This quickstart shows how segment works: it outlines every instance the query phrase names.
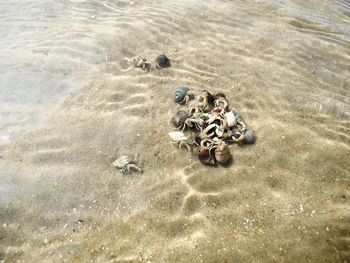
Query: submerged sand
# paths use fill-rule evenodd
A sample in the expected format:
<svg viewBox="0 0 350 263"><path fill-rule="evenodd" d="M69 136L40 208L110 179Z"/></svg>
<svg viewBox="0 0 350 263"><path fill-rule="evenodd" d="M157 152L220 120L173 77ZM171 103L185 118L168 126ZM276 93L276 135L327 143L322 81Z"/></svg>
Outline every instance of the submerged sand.
<svg viewBox="0 0 350 263"><path fill-rule="evenodd" d="M4 68L15 61L21 65L7 70L16 72L19 80L25 71L50 91L52 80L67 87L54 93L58 99L50 100L42 90L36 95L48 104L20 103L9 100L6 110L11 111L14 107L23 114L32 109L28 122L1 125L0 168L0 260L6 262L348 262L350 258L350 96L349 19L347 15L350 9L345 2L272 3L268 0L251 3L223 1L170 1L136 2L116 1L61 1L59 7L49 1L45 14L51 14L50 27L12 45L20 47L16 52L4 45L2 54L7 54L7 60L1 62ZM233 163L228 167L207 167L198 162L195 154L175 147L167 135L173 129L169 120L180 107L170 99L173 88L181 85L199 91L223 92L257 135L256 144L247 146L232 145ZM166 53L173 63L170 68L148 72L135 69L126 63L126 59L136 55L146 56L151 61L160 53ZM144 169L144 173L122 174L110 164L121 154L134 155ZM18 88L29 89L29 81L23 81ZM11 130L17 131L12 140L5 136ZM29 1L24 3L36 11L36 4ZM37 71L48 76L38 78ZM38 17L43 24L48 21Z"/></svg>

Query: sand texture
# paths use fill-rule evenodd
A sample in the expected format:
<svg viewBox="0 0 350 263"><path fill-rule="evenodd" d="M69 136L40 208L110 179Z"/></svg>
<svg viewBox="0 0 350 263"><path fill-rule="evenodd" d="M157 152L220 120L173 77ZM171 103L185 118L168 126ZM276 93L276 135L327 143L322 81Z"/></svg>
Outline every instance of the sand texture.
<svg viewBox="0 0 350 263"><path fill-rule="evenodd" d="M0 262L301 262L350 262L350 35L349 4L345 1L248 1L130 1L75 1L62 0L37 3L33 1L15 1L0 4L1 39L0 60L1 105L0 144ZM227 167L208 167L201 164L194 153L190 153L173 145L167 133L173 130L170 120L174 113L182 108L171 100L172 90L178 86L186 86L195 91L205 90L225 93L232 106L239 111L249 127L257 133L255 145L230 145L234 163ZM153 63L156 56L164 52L171 60L171 68L146 72L127 63L127 59L140 54ZM142 165L143 173L122 174L110 164L123 153L132 156Z"/></svg>

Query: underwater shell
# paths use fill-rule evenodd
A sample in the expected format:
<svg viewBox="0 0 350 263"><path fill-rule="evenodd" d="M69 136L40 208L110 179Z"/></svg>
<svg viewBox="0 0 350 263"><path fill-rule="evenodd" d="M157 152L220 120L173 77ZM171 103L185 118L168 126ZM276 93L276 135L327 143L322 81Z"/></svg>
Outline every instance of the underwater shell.
<svg viewBox="0 0 350 263"><path fill-rule="evenodd" d="M156 58L156 62L158 66L162 68L169 67L170 65L170 61L166 55L160 55Z"/></svg>
<svg viewBox="0 0 350 263"><path fill-rule="evenodd" d="M230 112L226 112L225 115L227 123L230 128L236 125L237 124L237 120L234 113L231 110Z"/></svg>
<svg viewBox="0 0 350 263"><path fill-rule="evenodd" d="M186 111L182 110L178 111L172 119L172 124L177 128L181 127L185 122L189 115Z"/></svg>
<svg viewBox="0 0 350 263"><path fill-rule="evenodd" d="M179 87L175 89L173 93L173 100L177 103L183 103L189 90L189 88L185 87Z"/></svg>
<svg viewBox="0 0 350 263"><path fill-rule="evenodd" d="M237 119L241 119L241 114L239 112L235 111L234 110L234 115L236 118Z"/></svg>
<svg viewBox="0 0 350 263"><path fill-rule="evenodd" d="M255 142L255 136L253 131L251 130L247 130L244 135L244 137L243 141L247 144L254 144Z"/></svg>
<svg viewBox="0 0 350 263"><path fill-rule="evenodd" d="M215 160L213 156L210 153L208 148L200 148L198 152L198 158L200 161L202 163L206 165L213 165L215 164Z"/></svg>
<svg viewBox="0 0 350 263"><path fill-rule="evenodd" d="M112 163L112 165L116 167L117 168L121 169L123 168L130 163L132 163L132 159L128 156L127 155L123 155L121 156Z"/></svg>
<svg viewBox="0 0 350 263"><path fill-rule="evenodd" d="M179 131L175 131L173 132L169 132L168 134L173 141L184 141L188 139L183 132Z"/></svg>
<svg viewBox="0 0 350 263"><path fill-rule="evenodd" d="M218 92L214 94L214 97L215 99L222 98L226 99L226 95L224 93Z"/></svg>
<svg viewBox="0 0 350 263"><path fill-rule="evenodd" d="M231 156L228 146L225 143L225 145L217 147L214 152L216 161L221 164L227 163L230 160Z"/></svg>

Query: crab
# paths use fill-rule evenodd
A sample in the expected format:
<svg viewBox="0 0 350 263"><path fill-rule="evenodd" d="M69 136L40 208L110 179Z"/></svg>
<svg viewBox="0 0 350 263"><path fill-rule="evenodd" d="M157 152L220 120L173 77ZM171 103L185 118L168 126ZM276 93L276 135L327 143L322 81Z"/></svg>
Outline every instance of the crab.
<svg viewBox="0 0 350 263"><path fill-rule="evenodd" d="M205 124L205 127L201 129L200 137L205 139L208 138L212 138L217 137L221 139L226 139L230 137L232 133L228 126L227 122L225 118L225 112L223 108L218 107L213 109L212 114L208 114L207 117Z"/></svg>
<svg viewBox="0 0 350 263"><path fill-rule="evenodd" d="M122 155L111 164L120 170L120 171L124 173L126 172L130 172L133 170L140 172L142 172L142 171L139 165L128 156L126 155Z"/></svg>
<svg viewBox="0 0 350 263"><path fill-rule="evenodd" d="M193 127L198 130L200 131L202 130L201 126L203 125L205 121L200 117L193 117L195 116L187 118L185 122L184 121L183 130L187 127L193 128L191 127Z"/></svg>
<svg viewBox="0 0 350 263"><path fill-rule="evenodd" d="M173 142L177 144L179 148L186 148L190 153L191 149L192 144L193 146L193 141L187 137L186 137L184 133L180 131L177 131L173 132L169 132L169 135Z"/></svg>
<svg viewBox="0 0 350 263"><path fill-rule="evenodd" d="M212 95L208 92L204 90L201 94L197 96L197 106L201 108L201 109L205 111L209 111L211 109L212 105L213 99Z"/></svg>
<svg viewBox="0 0 350 263"><path fill-rule="evenodd" d="M219 98L215 99L214 103L215 107L220 107L226 110L228 108L228 104L227 100L223 97L217 97Z"/></svg>
<svg viewBox="0 0 350 263"><path fill-rule="evenodd" d="M206 128L201 130L200 137L203 138L207 139L208 138L213 138L226 139L230 137L232 133L229 129L226 128L226 125L219 125L215 123L211 123L213 124L209 124Z"/></svg>
<svg viewBox="0 0 350 263"><path fill-rule="evenodd" d="M147 62L146 59L139 56L138 56L131 58L131 63L134 64L135 67L142 68L144 70L148 70L150 69L151 63Z"/></svg>
<svg viewBox="0 0 350 263"><path fill-rule="evenodd" d="M244 140L244 134L239 131L236 129L235 128L232 132L231 136L229 138L229 142L240 142Z"/></svg>

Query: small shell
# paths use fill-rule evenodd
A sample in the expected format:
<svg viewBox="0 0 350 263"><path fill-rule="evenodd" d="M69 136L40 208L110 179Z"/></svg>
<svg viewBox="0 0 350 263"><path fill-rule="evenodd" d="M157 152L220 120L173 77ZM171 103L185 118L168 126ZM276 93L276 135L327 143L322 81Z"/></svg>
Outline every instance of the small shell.
<svg viewBox="0 0 350 263"><path fill-rule="evenodd" d="M187 94L188 94L189 88L185 87L179 87L175 89L173 93L173 99L176 103L180 103L180 104L184 102Z"/></svg>
<svg viewBox="0 0 350 263"><path fill-rule="evenodd" d="M208 103L210 106L214 106L214 101L215 99L213 95L207 91L205 91L207 94Z"/></svg>
<svg viewBox="0 0 350 263"><path fill-rule="evenodd" d="M236 125L237 124L237 120L233 112L231 110L230 112L226 112L225 115L227 123L230 128Z"/></svg>
<svg viewBox="0 0 350 263"><path fill-rule="evenodd" d="M227 145L228 144L224 144L217 147L214 152L216 161L221 164L227 163L230 160L231 156L229 149Z"/></svg>
<svg viewBox="0 0 350 263"><path fill-rule="evenodd" d="M200 148L200 150L198 152L198 158L200 161L202 163L206 165L213 165L215 164L215 160L213 156L210 153L208 148Z"/></svg>
<svg viewBox="0 0 350 263"><path fill-rule="evenodd" d="M168 134L173 141L184 141L188 140L188 139L183 132L179 131L175 131L173 132L169 132Z"/></svg>
<svg viewBox="0 0 350 263"><path fill-rule="evenodd" d="M112 165L116 167L117 168L121 169L123 168L130 163L132 163L132 159L129 156L123 155L121 156L112 163Z"/></svg>
<svg viewBox="0 0 350 263"><path fill-rule="evenodd" d="M235 111L234 114L234 115L236 118L237 119L241 119L241 114L240 113Z"/></svg>
<svg viewBox="0 0 350 263"><path fill-rule="evenodd" d="M181 110L179 111L178 111L172 119L172 124L177 128L179 128L184 125L185 122L189 115L188 114L186 111Z"/></svg>
<svg viewBox="0 0 350 263"><path fill-rule="evenodd" d="M222 98L226 99L226 95L224 93L218 92L214 94L214 97L215 99Z"/></svg>
<svg viewBox="0 0 350 263"><path fill-rule="evenodd" d="M247 144L254 144L255 140L254 132L251 130L247 130L244 135L244 137L243 141Z"/></svg>
<svg viewBox="0 0 350 263"><path fill-rule="evenodd" d="M162 68L169 67L170 65L170 61L166 55L160 55L156 58L156 62L157 66L158 66Z"/></svg>

